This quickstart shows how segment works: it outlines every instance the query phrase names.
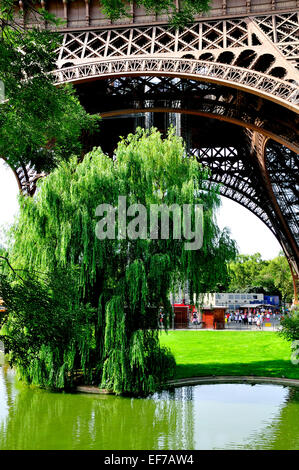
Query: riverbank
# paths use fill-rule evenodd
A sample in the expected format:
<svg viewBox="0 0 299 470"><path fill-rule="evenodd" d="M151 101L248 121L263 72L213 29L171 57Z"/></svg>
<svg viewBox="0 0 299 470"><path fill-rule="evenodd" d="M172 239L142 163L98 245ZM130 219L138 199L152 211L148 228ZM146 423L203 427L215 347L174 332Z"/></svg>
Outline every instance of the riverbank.
<svg viewBox="0 0 299 470"><path fill-rule="evenodd" d="M167 346L175 356L177 365L175 377L166 385L179 386L213 383L230 383L234 382L251 383L267 383L299 386L299 366L291 363L291 347L289 343L274 332L252 331L234 331L180 330L172 331L162 332L160 338L161 345ZM110 394L109 390L102 390L95 386L87 386L81 385L76 388L76 392L94 394Z"/></svg>
<svg viewBox="0 0 299 470"><path fill-rule="evenodd" d="M295 379L299 380L299 366L291 363L291 344L274 332L256 331L206 331L202 330L192 331L176 331L161 332L160 341L161 345L168 347L174 355L177 365L174 380L196 377L223 376L271 377Z"/></svg>
<svg viewBox="0 0 299 470"><path fill-rule="evenodd" d="M167 346L175 356L177 365L175 378L164 385L176 387L201 384L218 383L264 383L299 387L299 365L291 364L291 348L289 343L274 332L257 331L197 330L171 330L166 333L162 332L160 338L161 345ZM80 393L98 393L105 394L110 393L93 386L80 386L75 390Z"/></svg>

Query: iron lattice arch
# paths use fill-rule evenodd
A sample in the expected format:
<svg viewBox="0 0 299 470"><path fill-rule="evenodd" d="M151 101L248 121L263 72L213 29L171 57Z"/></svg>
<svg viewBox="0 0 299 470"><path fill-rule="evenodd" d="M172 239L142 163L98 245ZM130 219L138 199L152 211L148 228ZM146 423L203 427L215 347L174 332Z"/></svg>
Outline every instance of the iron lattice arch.
<svg viewBox="0 0 299 470"><path fill-rule="evenodd" d="M182 30L174 30L163 24L132 25L100 28L96 30L73 31L69 29L64 33L62 45L58 52L57 69L55 73L57 83L76 83L93 80L137 76L166 76L192 80L226 86L243 92L243 96L234 110L229 98L222 99L222 103L208 105L207 100L196 111L211 113L220 118L234 120L243 126L261 133L288 147L295 152L299 152L298 138L299 76L297 69L299 57L299 12L274 12L270 15L243 16L236 18L203 19ZM273 122L273 116L277 116L266 102L275 102L292 111L293 115L282 110L283 115L279 122ZM185 111L183 99L173 103L172 108L181 106L180 113ZM262 105L258 104L256 96L260 97ZM246 93L250 96L243 100Z"/></svg>
<svg viewBox="0 0 299 470"><path fill-rule="evenodd" d="M5 158L1 157L2 160L10 167L14 174L18 185L19 190L22 194L30 196L34 196L36 189L36 184L39 179L46 176L46 172L37 172L33 165L29 163L25 165L21 163L19 166L15 167L9 164Z"/></svg>
<svg viewBox="0 0 299 470"><path fill-rule="evenodd" d="M283 126L273 118L276 112L280 121L283 117L286 125L290 111L268 102L262 103L261 99L231 88L208 83L169 77L118 77L94 82L77 84L76 88L80 98L86 109L92 113L99 113L103 116L102 126L103 132L109 139L102 137L101 144L104 150L112 155L114 147L117 143L120 126L124 136L138 125L145 127L155 126L164 133L170 124L175 125L178 133L183 136L189 151L197 156L202 163L211 169L211 183L219 183L221 194L243 205L263 221L277 238L297 271L298 267L297 249L298 243L297 235L298 231L296 216L298 209L298 200L294 191L290 200L290 193L286 188L292 186L297 180L298 157L296 153L255 130L249 130L250 123L259 120L268 121L273 133ZM290 180L280 183L277 171L277 164L280 169L280 177L285 181L288 174L292 173ZM238 117L247 121L246 126L235 125ZM288 201L283 204L286 196ZM278 197L277 186L280 192Z"/></svg>
<svg viewBox="0 0 299 470"><path fill-rule="evenodd" d="M163 56L181 58L185 57L198 59L209 60L236 65L243 65L252 69L263 72L268 71L268 75L292 78L292 69L287 66L288 62L295 65L299 61L298 42L298 11L284 13L274 12L270 15L260 15L212 19L205 18L182 30L171 29L166 24L152 24L149 20L147 25L130 24L125 27L117 25L94 29L87 28L83 31L69 28L64 34L62 47L59 51L58 62L59 68L71 65L78 65L106 59L148 56L154 57ZM268 54L265 61L261 60L263 54ZM279 71L277 67L284 69Z"/></svg>
<svg viewBox="0 0 299 470"><path fill-rule="evenodd" d="M189 151L195 154L203 164L211 167L211 184L220 183L221 193L240 203L258 216L275 235L281 244L295 273L299 274L298 219L299 87L299 23L298 2L294 0L257 2L252 0L241 2L230 0L212 0L210 17L198 17L195 23L184 29L175 30L166 25L166 17L147 16L131 3L131 18L113 23L95 13L93 0L84 2L53 2L49 0L45 7L67 21L61 30L63 37L62 44L57 53L57 68L54 72L56 84L73 83L83 104L90 113L100 113L103 119L101 135L97 141L85 143L86 150L96 144L112 155L118 139L119 118L123 135L134 130L138 124L147 127L154 125L164 132L171 122L184 138ZM35 22L22 9L21 21ZM22 179L32 195L34 188L27 180Z"/></svg>
<svg viewBox="0 0 299 470"><path fill-rule="evenodd" d="M141 76L139 77L118 77L100 81L95 84L89 83L78 87L83 105L92 113L100 113L103 118L134 113L157 111L175 113L199 115L233 123L247 129L251 129L277 141L294 151L299 153L299 138L297 130L299 123L298 114L294 111L276 105L269 101L234 88L211 83L163 76L153 77Z"/></svg>
<svg viewBox="0 0 299 470"><path fill-rule="evenodd" d="M229 198L239 203L253 213L266 224L281 244L291 263L296 273L297 267L296 257L290 255L294 249L285 233L285 228L282 220L277 217L277 209L273 203L273 193L283 216L284 220L294 239L295 245L299 246L299 213L298 160L297 155L273 141L269 141L266 149L265 156L267 163L267 171L273 192L266 190L265 176L260 172L257 162L250 155L248 146L216 148L191 148L191 153L197 156L200 162L211 169L211 174L210 178L211 184L215 183L219 184L220 194ZM290 172L290 178L286 180Z"/></svg>
<svg viewBox="0 0 299 470"><path fill-rule="evenodd" d="M299 162L298 155L286 148L279 146L276 142L272 142L267 145L265 156L267 168L272 187L273 192L278 203L283 213L287 223L296 241L297 245L299 245L299 186L298 182L299 168Z"/></svg>
<svg viewBox="0 0 299 470"><path fill-rule="evenodd" d="M210 179L210 184L219 184L220 194L239 203L253 213L268 226L269 229L276 235L272 221L268 214L267 205L267 200L259 189L257 174L255 170L246 157L247 149L241 146L236 147L212 147L192 148L189 150L191 154L196 156L200 163L207 167L211 170Z"/></svg>

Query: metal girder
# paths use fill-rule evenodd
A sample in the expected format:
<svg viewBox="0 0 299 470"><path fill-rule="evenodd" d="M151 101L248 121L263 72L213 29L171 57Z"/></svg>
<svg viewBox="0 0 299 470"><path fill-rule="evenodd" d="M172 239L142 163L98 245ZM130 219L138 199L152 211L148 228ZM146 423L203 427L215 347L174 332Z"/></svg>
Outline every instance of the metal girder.
<svg viewBox="0 0 299 470"><path fill-rule="evenodd" d="M111 133L114 119L123 115L128 117L132 112L139 116L152 115L154 111L169 113L168 119L161 124L161 130L165 131L171 120L171 116L181 114L180 123L181 133L193 154L197 155L201 162L211 168L211 183L221 183L220 192L244 206L260 218L278 239L297 273L299 264L296 212L296 187L291 193L289 187L293 187L298 177L298 156L290 149L270 139L264 128L257 125L252 131L248 130L251 123L265 122L274 135L279 129L282 137L285 128L290 142L293 137L298 138L294 124L296 117L289 115L290 111L273 104L265 103L259 98L253 100L251 96L237 90L213 84L168 77L122 77L78 86L77 91L82 102L88 111L101 113ZM242 128L235 124L238 116L248 123ZM146 120L155 124L155 120ZM280 185L280 179L286 181Z"/></svg>
<svg viewBox="0 0 299 470"><path fill-rule="evenodd" d="M288 147L295 152L299 152L299 136L298 132L299 120L299 115L295 112L261 98L237 89L213 83L204 83L193 80L182 79L175 77L155 77L142 76L138 77L124 77L112 78L91 83L84 83L76 86L82 102L89 112L100 113L103 118L125 114L156 111L187 114L200 115L229 122L260 133Z"/></svg>
<svg viewBox="0 0 299 470"><path fill-rule="evenodd" d="M249 1L237 3L225 0L221 4L212 1L211 18L202 17L186 28L175 30L165 24L165 18L153 18L134 9L134 2L131 3L131 19L121 20L122 24L114 24L102 18L95 17L92 0L85 2L85 10L81 11L76 2L69 4L64 1L61 9L57 6L58 15L65 19L62 44L57 53L57 68L54 72L57 84L74 83L81 101L89 112L102 114L105 131L97 144L106 146L106 150L111 153L118 137L113 128L114 118L127 117L122 122L122 132L139 124L146 126L157 123L163 133L172 121L181 132L191 152L197 155L203 163L211 168L211 184L221 183L221 193L246 207L258 216L276 236L284 249L295 277L299 275L298 233L298 219L299 87L299 23L298 2L290 0L284 4L266 0L262 7ZM33 194L37 175L23 168L19 175L20 187L29 194ZM27 17L21 8L24 22ZM52 0L46 4L51 9Z"/></svg>

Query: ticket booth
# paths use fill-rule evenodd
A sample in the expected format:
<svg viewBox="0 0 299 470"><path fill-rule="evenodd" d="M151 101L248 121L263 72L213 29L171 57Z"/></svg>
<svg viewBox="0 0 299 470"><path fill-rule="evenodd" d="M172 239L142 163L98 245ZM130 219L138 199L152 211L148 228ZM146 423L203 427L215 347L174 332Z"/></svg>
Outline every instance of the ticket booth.
<svg viewBox="0 0 299 470"><path fill-rule="evenodd" d="M202 316L203 328L210 329L224 329L225 327L225 321L224 314L225 316L226 307L213 307L209 308L205 307L203 308L202 309Z"/></svg>
<svg viewBox="0 0 299 470"><path fill-rule="evenodd" d="M214 313L213 328L216 329L224 329L225 327L225 315L226 307L215 307L214 309Z"/></svg>
<svg viewBox="0 0 299 470"><path fill-rule="evenodd" d="M202 308L202 327L207 329L211 329L213 328L213 324L214 316L213 308L204 308L206 307Z"/></svg>
<svg viewBox="0 0 299 470"><path fill-rule="evenodd" d="M174 304L173 306L174 320L174 326L176 329L179 328L187 328L189 325L189 306L184 304Z"/></svg>

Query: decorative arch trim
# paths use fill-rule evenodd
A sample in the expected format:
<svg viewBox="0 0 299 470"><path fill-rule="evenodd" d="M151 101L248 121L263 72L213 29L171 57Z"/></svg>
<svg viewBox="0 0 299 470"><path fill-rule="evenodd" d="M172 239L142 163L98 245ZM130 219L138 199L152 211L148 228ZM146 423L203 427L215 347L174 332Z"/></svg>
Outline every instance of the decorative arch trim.
<svg viewBox="0 0 299 470"><path fill-rule="evenodd" d="M172 76L178 78L190 79L218 84L239 89L277 103L299 114L299 88L296 84L259 72L221 63L198 60L170 58L149 58L136 58L104 59L99 61L82 64L54 71L57 85L65 83L78 83L91 80L124 76Z"/></svg>

